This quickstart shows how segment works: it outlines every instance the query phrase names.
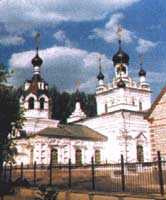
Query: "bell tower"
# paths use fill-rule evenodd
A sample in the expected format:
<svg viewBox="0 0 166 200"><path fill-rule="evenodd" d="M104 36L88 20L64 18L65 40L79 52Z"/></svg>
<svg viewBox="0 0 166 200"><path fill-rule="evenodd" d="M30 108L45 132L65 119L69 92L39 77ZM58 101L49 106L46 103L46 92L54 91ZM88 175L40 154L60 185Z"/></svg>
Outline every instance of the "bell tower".
<svg viewBox="0 0 166 200"><path fill-rule="evenodd" d="M41 76L41 66L43 62L42 58L40 58L39 53L39 43L40 35L41 34L37 33L35 38L36 50L36 54L32 60L31 62L33 67L33 75L31 79L32 80L26 80L24 84L23 89L22 95L20 98L20 103L24 110L25 118L44 118L48 119L50 117L49 106L49 105L48 85Z"/></svg>
<svg viewBox="0 0 166 200"><path fill-rule="evenodd" d="M108 113L118 111L125 110L132 111L145 112L150 108L151 104L151 93L149 85L146 81L146 72L143 68L142 65L140 66L139 77L140 78L139 82L137 82L130 77L128 73L129 60L129 56L122 48L122 29L119 25L117 32L118 42L118 51L113 55L112 59L114 67L115 75L113 78L111 83L105 84L103 83L104 77L104 76L101 72L101 67L100 69L98 77L99 83L96 89L97 114L100 115L104 115Z"/></svg>

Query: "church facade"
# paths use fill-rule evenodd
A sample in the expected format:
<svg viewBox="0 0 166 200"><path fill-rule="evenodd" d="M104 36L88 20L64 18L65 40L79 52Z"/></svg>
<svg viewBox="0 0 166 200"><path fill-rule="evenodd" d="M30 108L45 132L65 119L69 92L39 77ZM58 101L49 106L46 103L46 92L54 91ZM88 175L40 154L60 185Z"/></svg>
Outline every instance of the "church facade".
<svg viewBox="0 0 166 200"><path fill-rule="evenodd" d="M96 98L97 114L95 117L88 118L81 107L81 100L77 89L76 96L75 108L67 120L67 125L60 124L58 120L51 119L50 107L51 101L48 91L48 85L41 76L40 70L43 60L39 57L37 48L36 56L32 59L33 71L32 79L25 82L23 92L20 98L20 104L24 111L26 120L23 127L24 137L19 133L14 137L17 145L18 153L16 157L16 163L19 164L22 162L26 164L32 164L36 161L39 164L49 164L51 160L55 164L67 164L70 158L73 164L89 164L93 156L96 163L104 163L108 162L115 163L119 162L122 153L126 162L137 162L141 163L147 161L155 160L156 151L161 149L161 153L165 154L164 147L159 149L165 140L165 136L159 132L165 125L164 116L160 120L160 126L158 118L160 112L164 113L162 106L165 102L165 93L160 94L155 102L151 107L151 90L146 78L146 72L140 63L140 69L138 73L139 81L133 80L128 71L129 65L129 56L122 48L121 40L119 38L119 46L118 50L112 59L115 73L111 83L106 83L104 79L105 77L102 72L101 59L99 59L99 72L97 76ZM159 141L162 136L163 138L162 142ZM152 134L156 132L159 134Z"/></svg>

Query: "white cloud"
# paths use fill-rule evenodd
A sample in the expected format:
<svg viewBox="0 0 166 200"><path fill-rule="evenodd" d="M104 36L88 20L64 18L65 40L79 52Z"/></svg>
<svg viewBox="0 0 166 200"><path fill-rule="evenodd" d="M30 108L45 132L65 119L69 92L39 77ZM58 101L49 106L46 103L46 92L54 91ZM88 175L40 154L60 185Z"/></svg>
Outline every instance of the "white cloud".
<svg viewBox="0 0 166 200"><path fill-rule="evenodd" d="M90 89L94 91L94 84L88 83L90 79L96 80L96 76L98 72L98 68L97 57L100 53L90 53L86 51L80 49L65 47L55 47L45 49L40 51L40 55L43 60L42 71L42 75L47 82L51 85L56 85L58 89L63 90L71 90L75 88L75 84L76 80L80 80L81 84L81 89L88 91ZM34 56L35 52L33 51L25 51L27 52L16 53L11 56L9 63L11 67L15 72L11 80L12 84L18 86L24 82L26 78L27 79L31 78L32 74L32 67L31 60ZM107 74L111 71L112 63L105 55L102 55L102 64L104 73Z"/></svg>
<svg viewBox="0 0 166 200"><path fill-rule="evenodd" d="M0 44L1 44L5 46L14 45L19 45L24 43L25 41L22 37L14 35L15 36L10 35L8 36L1 36L0 39Z"/></svg>
<svg viewBox="0 0 166 200"><path fill-rule="evenodd" d="M158 43L156 41L156 43L151 41L140 38L139 40L138 38L138 46L136 47L136 51L139 53L144 53L157 46Z"/></svg>
<svg viewBox="0 0 166 200"><path fill-rule="evenodd" d="M141 0L137 0L96 0L66 0L37 0L4 0L0 2L0 23L4 25L7 30L13 32L29 30L31 27L35 28L44 23L48 25L54 25L59 22L64 21L76 21L74 22L87 21L98 20L103 18L109 13L116 10L123 9Z"/></svg>
<svg viewBox="0 0 166 200"><path fill-rule="evenodd" d="M54 33L54 37L55 37L57 41L61 42L65 42L63 41L66 40L66 35L64 31L62 30L60 30Z"/></svg>
<svg viewBox="0 0 166 200"><path fill-rule="evenodd" d="M67 38L65 31L61 30L57 30L59 31L55 32L53 36L61 46L71 47L74 46L70 40L68 39L70 38Z"/></svg>
<svg viewBox="0 0 166 200"><path fill-rule="evenodd" d="M117 32L118 26L120 23L120 22L124 17L125 16L121 13L115 13L117 14L113 14L108 22L106 23L104 28L102 29L103 28L98 28L94 29L94 33L99 37L103 38L106 42L111 43L116 41L117 39ZM134 37L135 37L133 32L130 31L124 28L123 27L122 34L122 40L127 43L133 42L132 41Z"/></svg>

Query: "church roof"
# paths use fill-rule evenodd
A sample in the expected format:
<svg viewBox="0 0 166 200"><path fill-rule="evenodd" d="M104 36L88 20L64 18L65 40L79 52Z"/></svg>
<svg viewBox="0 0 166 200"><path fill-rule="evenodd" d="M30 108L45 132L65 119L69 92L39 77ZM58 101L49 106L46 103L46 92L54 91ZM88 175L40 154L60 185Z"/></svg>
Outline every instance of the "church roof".
<svg viewBox="0 0 166 200"><path fill-rule="evenodd" d="M159 102L163 96L166 92L166 86L164 86L160 92L160 93L154 101L150 109L149 110L148 115L147 113L146 118L148 118L151 114L155 108L156 106Z"/></svg>
<svg viewBox="0 0 166 200"><path fill-rule="evenodd" d="M48 127L36 133L35 135L43 136L47 137L64 138L77 139L81 140L96 141L106 141L107 139L107 137L85 126L81 125L72 124L70 125L60 125L56 128L54 128Z"/></svg>
<svg viewBox="0 0 166 200"><path fill-rule="evenodd" d="M138 115L141 115L146 116L147 112L145 111L137 111L126 109L121 109L117 110L101 114L102 115L98 115L91 117L89 117L75 121L74 123L78 123L82 122L80 123L90 120L100 118L105 116L109 116L115 114L113 113L123 112L127 112L134 113ZM72 124L71 122L70 124Z"/></svg>

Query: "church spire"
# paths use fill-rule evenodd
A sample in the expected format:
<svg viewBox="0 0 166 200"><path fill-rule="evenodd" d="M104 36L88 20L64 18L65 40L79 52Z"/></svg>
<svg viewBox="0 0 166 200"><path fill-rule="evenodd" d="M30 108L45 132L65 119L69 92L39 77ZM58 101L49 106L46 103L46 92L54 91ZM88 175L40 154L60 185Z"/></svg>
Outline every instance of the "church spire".
<svg viewBox="0 0 166 200"><path fill-rule="evenodd" d="M86 118L86 115L81 108L81 96L79 91L80 81L77 81L76 84L75 100L75 108L74 110L67 120L68 123L70 123L78 121L82 119Z"/></svg>
<svg viewBox="0 0 166 200"><path fill-rule="evenodd" d="M122 40L122 31L123 31L121 26L119 24L117 31L117 36L118 40L119 48L116 54L115 53L112 59L113 63L115 67L115 74L117 78L121 77L119 76L126 77L128 76L128 72L127 67L129 63L129 58L128 54L123 51L121 46Z"/></svg>
<svg viewBox="0 0 166 200"><path fill-rule="evenodd" d="M39 56L39 45L40 37L40 33L36 33L35 38L36 51L36 55L35 56L32 60L32 64L34 68L34 73L33 71L34 75L40 75L40 66L42 65L43 61Z"/></svg>
<svg viewBox="0 0 166 200"><path fill-rule="evenodd" d="M146 72L143 68L143 63L144 61L143 54L141 54L139 55L140 63L140 69L138 74L140 78L140 83L144 83L146 78Z"/></svg>
<svg viewBox="0 0 166 200"><path fill-rule="evenodd" d="M99 74L97 76L98 82L99 80L99 85L103 85L104 77L103 72L102 74L102 70L101 67L102 69L101 62L101 58L100 56L98 60L99 62Z"/></svg>
<svg viewBox="0 0 166 200"><path fill-rule="evenodd" d="M128 54L123 51L121 46L122 40L122 31L123 31L121 26L119 24L117 31L117 36L118 40L119 48L117 52L113 57L112 59L114 64L114 66L115 66L120 63L128 65L129 63L129 58Z"/></svg>
<svg viewBox="0 0 166 200"><path fill-rule="evenodd" d="M119 51L121 49L122 37L122 30L123 32L121 25L118 25L117 32L118 41L119 47Z"/></svg>
<svg viewBox="0 0 166 200"><path fill-rule="evenodd" d="M78 79L76 82L76 87L75 98L75 102L79 102L80 104L81 98L79 89L80 85L80 81Z"/></svg>

